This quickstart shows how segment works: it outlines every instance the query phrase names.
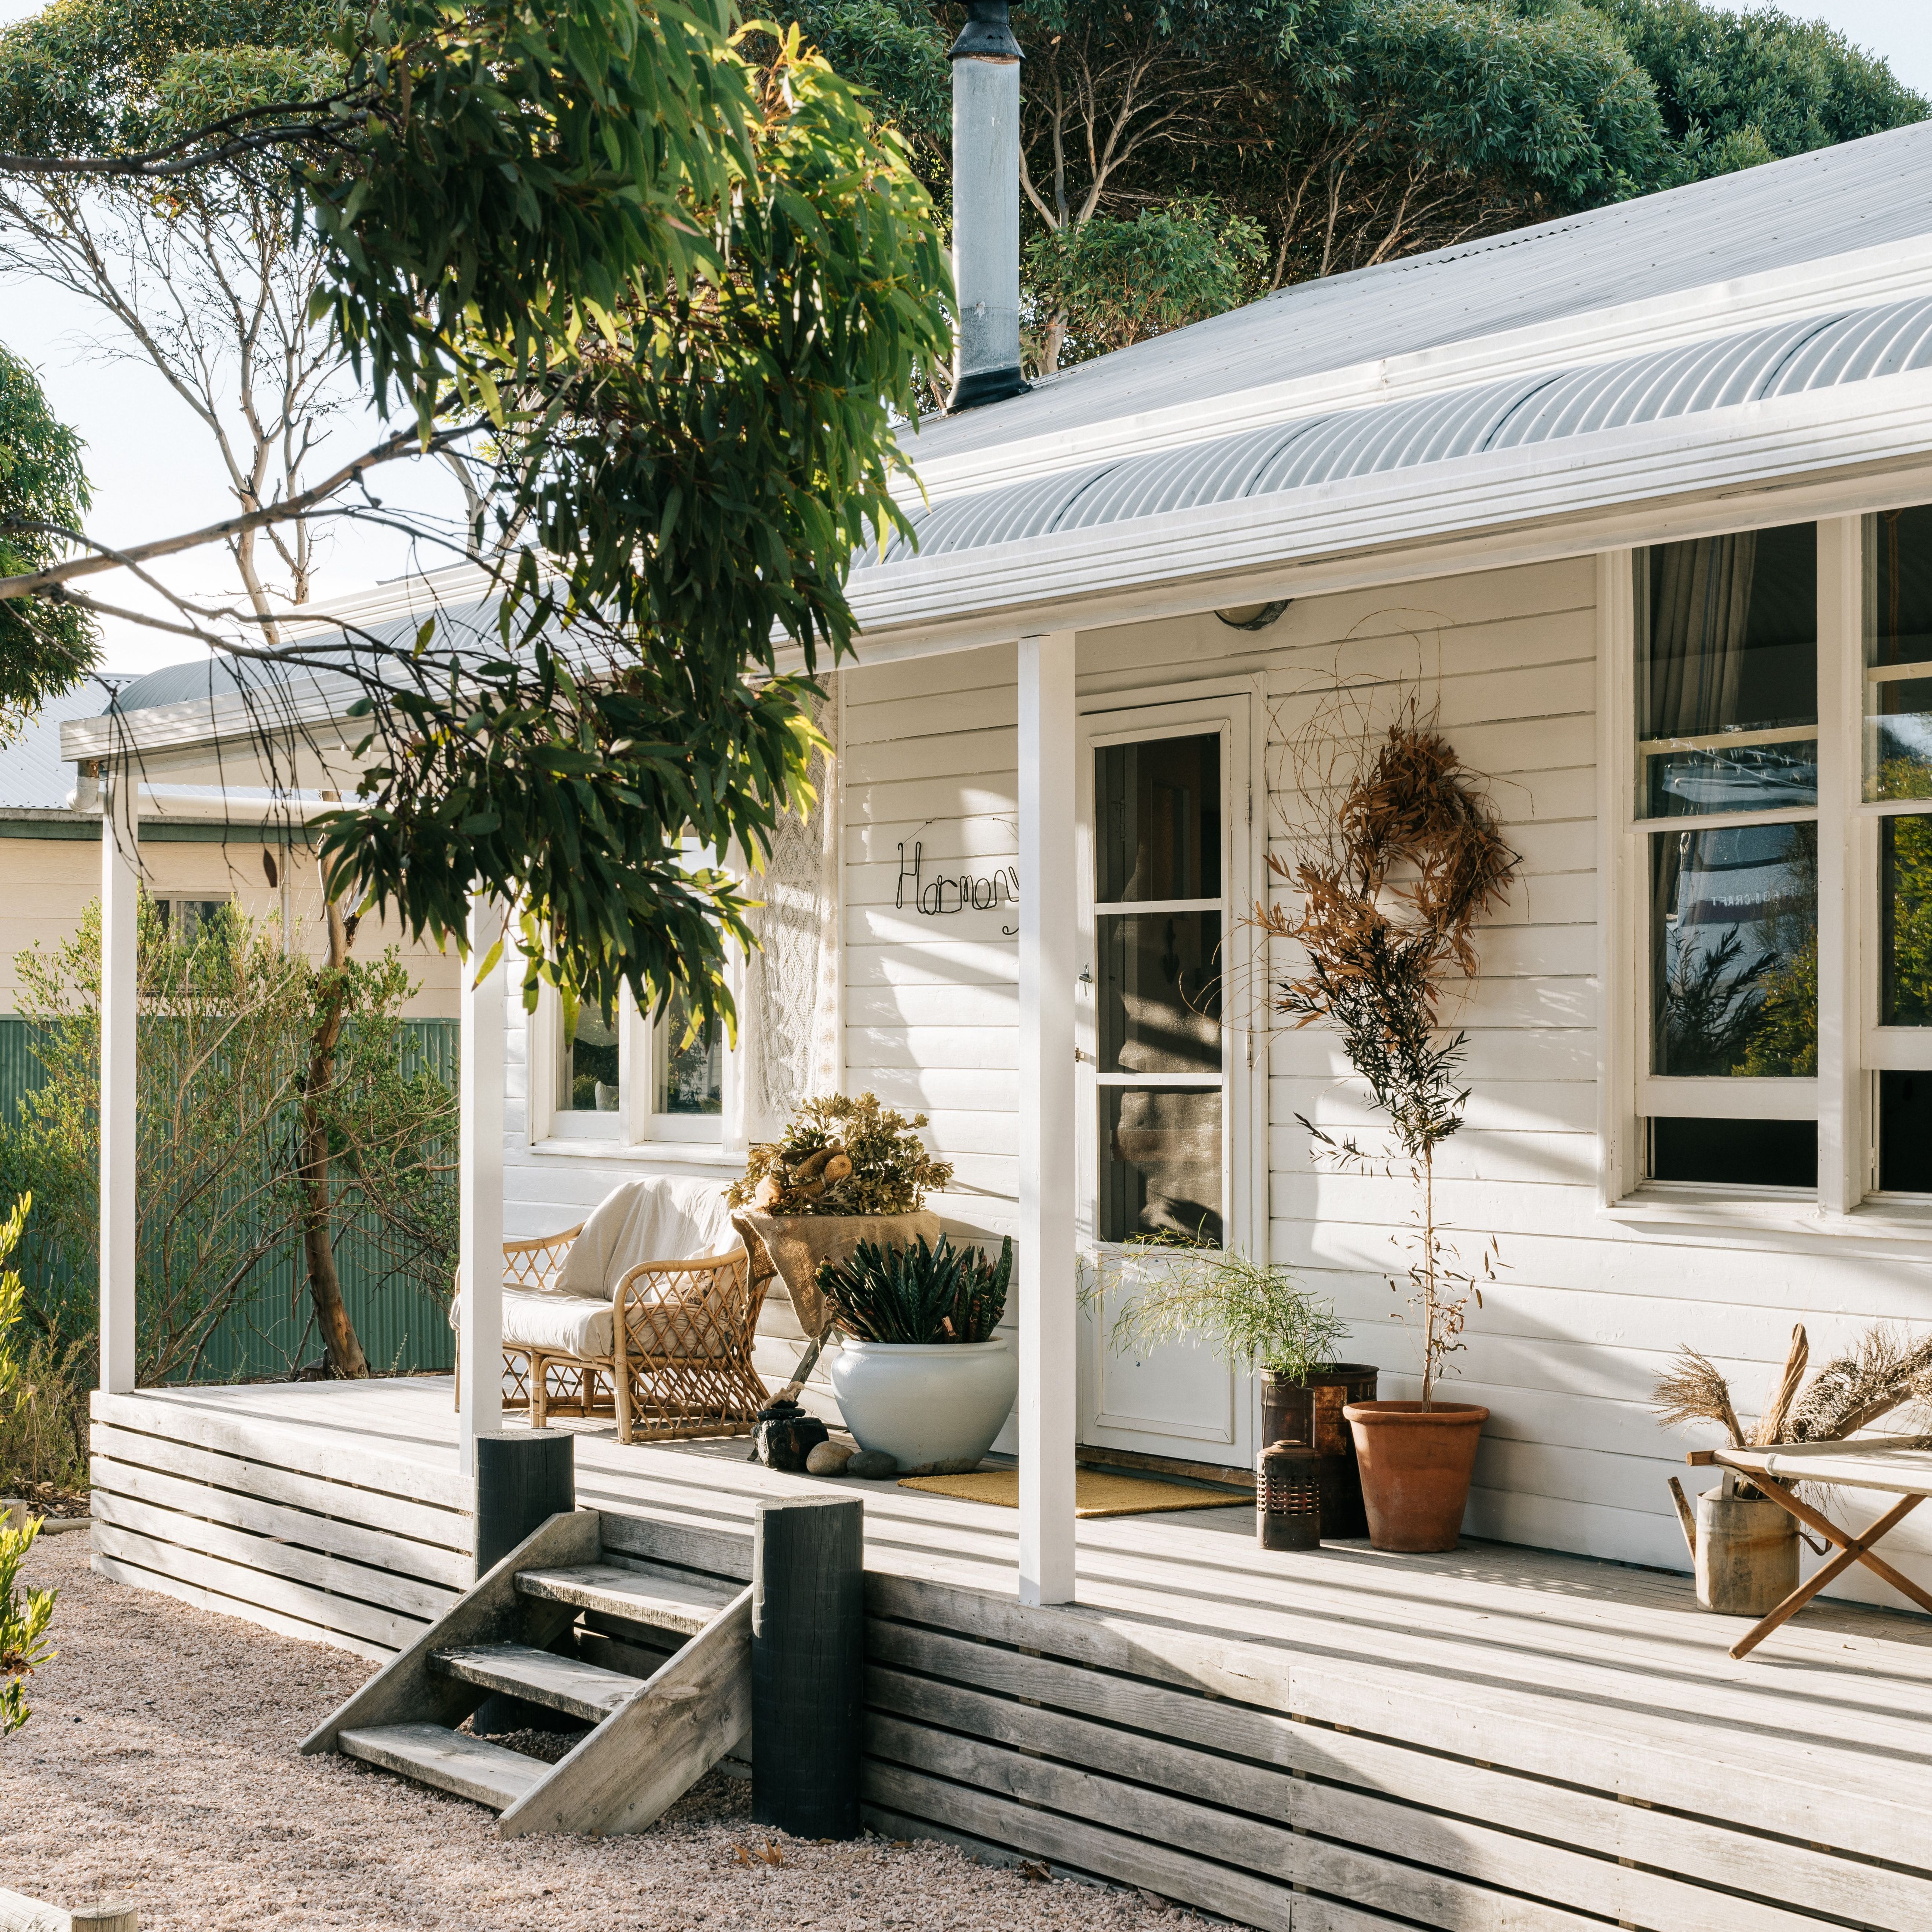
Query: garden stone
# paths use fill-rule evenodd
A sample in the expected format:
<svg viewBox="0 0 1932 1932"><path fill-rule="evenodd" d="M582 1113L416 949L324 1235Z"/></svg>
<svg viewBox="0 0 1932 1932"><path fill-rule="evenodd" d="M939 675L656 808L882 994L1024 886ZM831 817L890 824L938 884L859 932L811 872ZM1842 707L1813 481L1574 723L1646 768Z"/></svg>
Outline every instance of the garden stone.
<svg viewBox="0 0 1932 1932"><path fill-rule="evenodd" d="M856 1452L852 1446L827 1439L814 1447L806 1457L806 1472L810 1474L836 1477L844 1475Z"/></svg>
<svg viewBox="0 0 1932 1932"><path fill-rule="evenodd" d="M846 1464L844 1472L848 1476L862 1480L881 1480L896 1475L898 1465L894 1457L884 1450L870 1450L860 1451Z"/></svg>

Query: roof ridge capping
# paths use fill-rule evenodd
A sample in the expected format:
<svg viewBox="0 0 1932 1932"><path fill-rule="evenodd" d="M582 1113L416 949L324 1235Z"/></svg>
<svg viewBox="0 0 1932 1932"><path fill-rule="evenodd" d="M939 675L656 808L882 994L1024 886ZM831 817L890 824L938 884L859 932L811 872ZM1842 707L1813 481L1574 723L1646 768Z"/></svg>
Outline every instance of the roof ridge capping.
<svg viewBox="0 0 1932 1932"><path fill-rule="evenodd" d="M920 464L916 444L908 449L919 481L901 493L908 507L939 503L1000 483L1015 483L1096 464L1213 440L1235 428L1285 423L1367 403L1397 401L1466 388L1478 380L1589 366L1610 352L1622 356L1673 347L1848 305L1868 306L1932 292L1932 214L1923 234L1818 258L1801 280L1785 267L1722 279L1563 318L1456 338L1427 347L1253 386L1218 397L1133 411L1078 430L1060 430Z"/></svg>

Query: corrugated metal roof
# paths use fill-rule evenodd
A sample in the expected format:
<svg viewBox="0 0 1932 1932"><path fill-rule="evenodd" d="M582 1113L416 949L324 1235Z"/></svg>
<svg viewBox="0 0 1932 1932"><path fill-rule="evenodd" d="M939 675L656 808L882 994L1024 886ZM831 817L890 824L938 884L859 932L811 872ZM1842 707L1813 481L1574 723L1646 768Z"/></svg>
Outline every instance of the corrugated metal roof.
<svg viewBox="0 0 1932 1932"><path fill-rule="evenodd" d="M73 690L51 699L26 724L17 739L0 750L0 809L46 809L65 808L76 776L75 766L62 758L59 727L68 719L93 716L102 709L104 694L101 686L92 677Z"/></svg>
<svg viewBox="0 0 1932 1932"><path fill-rule="evenodd" d="M1080 365L1024 395L952 418L928 418L906 447L920 464L1239 391L1778 269L1932 232L1932 121L1490 238L1284 290L1239 310Z"/></svg>
<svg viewBox="0 0 1932 1932"><path fill-rule="evenodd" d="M952 500L913 516L918 546L896 537L882 561L888 566L1072 530L1087 529L1603 431L1932 368L1932 296L1906 302L1810 317L1607 364L1530 376L1397 404L1343 411L1052 476ZM876 549L856 560L860 570L880 567Z"/></svg>

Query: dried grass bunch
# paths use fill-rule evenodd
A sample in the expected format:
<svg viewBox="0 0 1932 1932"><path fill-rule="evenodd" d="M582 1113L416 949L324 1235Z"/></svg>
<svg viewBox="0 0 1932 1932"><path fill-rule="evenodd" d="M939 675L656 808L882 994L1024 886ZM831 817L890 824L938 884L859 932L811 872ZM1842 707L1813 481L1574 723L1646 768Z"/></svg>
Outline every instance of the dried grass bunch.
<svg viewBox="0 0 1932 1932"><path fill-rule="evenodd" d="M874 1215L911 1213L920 1208L928 1191L944 1190L952 1179L952 1166L930 1156L918 1132L928 1124L926 1115L904 1116L869 1092L855 1096L835 1095L809 1098L797 1107L779 1141L752 1146L745 1174L728 1190L729 1203L782 1214Z"/></svg>
<svg viewBox="0 0 1932 1932"><path fill-rule="evenodd" d="M1458 1352L1468 1300L1480 1304L1480 1283L1441 1231L1434 1211L1434 1150L1461 1127L1469 1094L1460 1077L1465 1035L1444 1036L1439 1019L1442 994L1450 980L1473 983L1479 968L1474 935L1480 919L1503 901L1520 860L1502 836L1483 777L1464 764L1412 692L1397 698L1393 722L1372 725L1362 692L1345 690L1288 748L1296 789L1317 814L1288 832L1292 856L1270 856L1270 869L1299 895L1300 908L1258 908L1256 923L1273 938L1295 941L1306 954L1304 970L1277 986L1274 1009L1300 1028L1324 1022L1339 1028L1346 1054L1391 1126L1417 1192L1406 1278L1423 1330L1424 1406L1449 1356ZM1320 1158L1343 1168L1388 1173L1388 1165L1348 1137L1338 1141L1301 1116ZM1496 1246L1492 1238L1480 1257L1480 1279L1492 1279Z"/></svg>
<svg viewBox="0 0 1932 1932"><path fill-rule="evenodd" d="M1652 1390L1652 1405L1664 1426L1707 1420L1722 1426L1732 1448L1843 1440L1900 1410L1915 1411L1922 1422L1932 1414L1932 1334L1916 1342L1892 1324L1880 1322L1866 1329L1846 1352L1828 1362L1804 1386L1809 1348L1804 1328L1795 1327L1784 1369L1764 1409L1748 1432L1736 1409L1726 1377L1707 1356L1685 1346Z"/></svg>

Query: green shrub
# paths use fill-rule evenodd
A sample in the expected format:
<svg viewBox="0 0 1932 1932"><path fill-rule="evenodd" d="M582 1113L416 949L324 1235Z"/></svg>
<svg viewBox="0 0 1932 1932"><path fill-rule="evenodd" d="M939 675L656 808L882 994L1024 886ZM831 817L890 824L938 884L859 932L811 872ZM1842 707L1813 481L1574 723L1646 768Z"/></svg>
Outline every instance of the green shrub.
<svg viewBox="0 0 1932 1932"><path fill-rule="evenodd" d="M821 1264L818 1286L833 1309L837 1326L860 1341L898 1343L978 1343L991 1338L1004 1311L1012 1261L1012 1240L1004 1240L998 1262L990 1262L979 1248L955 1248L944 1234L936 1248L921 1238L916 1247L861 1242L848 1262Z"/></svg>
<svg viewBox="0 0 1932 1932"><path fill-rule="evenodd" d="M26 1496L37 1490L70 1496L86 1491L88 1485L88 1445L91 1391L95 1379L94 1352L91 1339L84 1336L63 1343L56 1334L44 1333L34 1336L20 1358L12 1385L0 1391L0 1486L7 1494Z"/></svg>

